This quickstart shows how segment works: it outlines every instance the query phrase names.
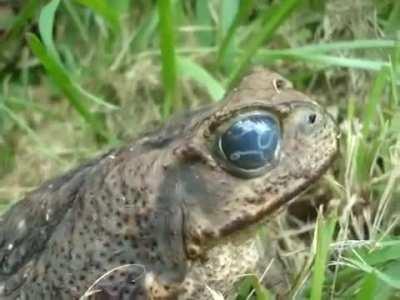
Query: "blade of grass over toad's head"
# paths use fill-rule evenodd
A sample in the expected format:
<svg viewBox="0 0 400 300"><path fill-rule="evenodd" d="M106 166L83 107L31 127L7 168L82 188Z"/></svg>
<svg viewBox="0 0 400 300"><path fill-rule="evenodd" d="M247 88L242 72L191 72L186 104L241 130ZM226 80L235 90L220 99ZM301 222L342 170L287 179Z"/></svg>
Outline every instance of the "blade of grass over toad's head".
<svg viewBox="0 0 400 300"><path fill-rule="evenodd" d="M313 274L311 286L311 300L318 300L322 299L323 286L325 279L326 264L328 256L330 243L331 243L334 230L336 223L336 218L331 216L324 219L320 213L317 223L316 234L314 239L315 251L316 251L314 264L313 267Z"/></svg>
<svg viewBox="0 0 400 300"><path fill-rule="evenodd" d="M260 50L255 57L254 61L258 63L269 64L277 60L285 59L287 60L302 61L326 65L329 66L329 65L343 67L376 71L380 70L382 67L390 65L389 63L384 61L377 61L364 59L341 57L330 55L319 54L311 53L293 53L292 51L282 50L273 51L267 50Z"/></svg>
<svg viewBox="0 0 400 300"><path fill-rule="evenodd" d="M158 7L159 23L160 46L161 50L162 78L163 84L165 91L165 97L163 107L163 113L164 117L168 116L171 112L171 110L177 110L182 106L177 84L177 71L175 50L174 43L174 29L171 0L158 0L157 3Z"/></svg>
<svg viewBox="0 0 400 300"><path fill-rule="evenodd" d="M211 74L201 66L190 59L178 56L178 65L180 74L184 77L188 77L192 79L197 82L204 87L205 87L211 96L213 101L221 100L225 93L223 86L214 78L213 78Z"/></svg>
<svg viewBox="0 0 400 300"><path fill-rule="evenodd" d="M233 39L235 33L238 27L248 15L253 7L254 0L249 0L245 1L241 0L239 7L233 22L230 23L226 33L224 31L224 35L222 41L219 46L218 50L217 59L217 64L220 66L226 59L226 54L228 47L231 43Z"/></svg>
<svg viewBox="0 0 400 300"><path fill-rule="evenodd" d="M60 61L59 56L54 44L53 39L53 33L55 14L61 0L52 0L42 9L40 14L39 21L39 30L41 38L49 54L53 56L59 63Z"/></svg>
<svg viewBox="0 0 400 300"><path fill-rule="evenodd" d="M331 51L344 50L369 49L395 48L397 41L393 40L375 40L359 40L345 41L341 41L326 43L312 44L300 47L282 50L288 53L299 54L323 53ZM279 50L269 50L272 51L281 51Z"/></svg>
<svg viewBox="0 0 400 300"><path fill-rule="evenodd" d="M119 16L117 8L109 4L108 1L102 0L74 0L78 3L87 7L96 13L104 18L109 24L113 30L114 32L118 31L119 23Z"/></svg>
<svg viewBox="0 0 400 300"><path fill-rule="evenodd" d="M28 34L27 37L28 43L33 52L38 58L56 84L67 97L70 103L75 109L84 119L87 123L91 125L95 132L101 136L106 137L102 124L99 121L89 110L84 102L84 98L78 87L71 79L67 71L49 54L44 46L34 34Z"/></svg>
<svg viewBox="0 0 400 300"><path fill-rule="evenodd" d="M342 41L338 42L314 44L295 48L274 50L261 49L256 53L255 60L257 62L270 63L282 59L289 59L314 62L330 65L370 70L380 70L384 65L388 65L388 62L380 61L374 61L367 59L363 59L347 57L337 57L339 56L324 54L327 52L343 50L372 49L395 49L397 42L393 40L356 40L352 41Z"/></svg>
<svg viewBox="0 0 400 300"><path fill-rule="evenodd" d="M228 88L232 88L234 84L238 79L241 75L244 70L248 65L255 54L257 50L262 44L270 39L273 35L279 26L287 19L294 10L294 8L302 2L297 0L283 0L278 3L280 4L264 12L264 14L262 17L264 21L261 28L252 36L248 44L244 49L244 51L234 69L228 79L227 84Z"/></svg>

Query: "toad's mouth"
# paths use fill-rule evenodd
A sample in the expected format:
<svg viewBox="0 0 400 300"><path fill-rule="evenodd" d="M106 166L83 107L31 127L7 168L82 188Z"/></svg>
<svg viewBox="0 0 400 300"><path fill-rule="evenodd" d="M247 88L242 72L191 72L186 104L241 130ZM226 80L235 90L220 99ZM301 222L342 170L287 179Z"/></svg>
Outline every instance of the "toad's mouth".
<svg viewBox="0 0 400 300"><path fill-rule="evenodd" d="M311 186L309 182L315 182L324 174L338 155L338 151L336 151L330 158L323 163L317 172L312 173L308 176L307 180L301 179L292 183L292 191L278 196L270 195L266 192L259 196L261 199L260 203L265 203L254 213L250 212L241 218L237 218L230 222L222 225L219 229L218 236L221 237L227 237L244 228L249 227L253 227L266 222L271 215L279 209L293 200L301 193Z"/></svg>

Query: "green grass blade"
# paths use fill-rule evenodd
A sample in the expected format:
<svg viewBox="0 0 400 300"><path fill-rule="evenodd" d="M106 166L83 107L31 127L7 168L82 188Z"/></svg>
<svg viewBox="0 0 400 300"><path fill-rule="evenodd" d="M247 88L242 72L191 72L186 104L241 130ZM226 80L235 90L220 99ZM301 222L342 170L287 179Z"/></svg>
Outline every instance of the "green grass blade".
<svg viewBox="0 0 400 300"><path fill-rule="evenodd" d="M196 1L196 23L200 26L204 28L209 28L209 30L202 30L196 34L202 46L206 46L208 47L213 45L214 41L214 32L211 30L213 26L213 21L209 6L211 2L207 1Z"/></svg>
<svg viewBox="0 0 400 300"><path fill-rule="evenodd" d="M8 38L13 38L20 35L23 30L25 26L34 16L38 7L39 7L39 1L35 0L30 0L25 2L22 8L14 22L10 30L10 33L8 34Z"/></svg>
<svg viewBox="0 0 400 300"><path fill-rule="evenodd" d="M394 7L391 11L390 15L387 21L384 25L385 31L387 32L391 32L396 33L400 27L400 2L396 2L394 5Z"/></svg>
<svg viewBox="0 0 400 300"><path fill-rule="evenodd" d="M2 39L0 43L0 58L1 60L3 52L8 50L9 43L11 40L20 39L20 35L21 35L24 28L28 24L35 14L38 8L39 4L37 0L30 0L25 2L20 11L18 15L13 22L5 38ZM0 78L4 75L2 70L0 70Z"/></svg>
<svg viewBox="0 0 400 300"><path fill-rule="evenodd" d="M190 59L182 57L178 57L178 65L180 74L184 77L188 77L194 80L207 89L213 101L217 101L221 99L225 95L225 91L222 85L214 78L213 78L211 74L201 66Z"/></svg>
<svg viewBox="0 0 400 300"><path fill-rule="evenodd" d="M245 49L238 62L235 68L228 79L227 86L231 88L241 75L244 70L248 65L262 43L268 41L273 35L279 26L288 18L290 14L294 11L295 7L301 3L301 1L295 0L282 0L279 5L265 12L263 18L265 21L261 29L255 33L250 40L248 45Z"/></svg>
<svg viewBox="0 0 400 300"><path fill-rule="evenodd" d="M154 8L144 21L140 25L135 36L132 40L131 45L133 51L143 51L148 45L151 41L151 39L152 35L156 32L157 26L159 22L159 18L156 7Z"/></svg>
<svg viewBox="0 0 400 300"><path fill-rule="evenodd" d="M96 13L104 18L109 24L114 31L118 31L119 23L119 16L117 8L109 4L108 1L102 0L74 0L78 3L82 5L87 7Z"/></svg>
<svg viewBox="0 0 400 300"><path fill-rule="evenodd" d="M366 137L369 134L370 130L373 126L373 122L378 112L377 108L383 92L387 82L389 70L388 68L383 68L377 75L375 79L370 93L367 99L362 116L363 132Z"/></svg>
<svg viewBox="0 0 400 300"><path fill-rule="evenodd" d="M392 102L393 108L394 110L400 103L400 99L398 93L397 82L400 74L398 65L400 61L400 45L398 42L395 49L393 49L393 52L391 56L390 73L391 93Z"/></svg>
<svg viewBox="0 0 400 300"><path fill-rule="evenodd" d="M237 29L239 26L248 15L253 7L254 0L241 0L239 6L238 11L233 21L228 28L227 32L226 32L218 49L217 60L217 64L220 65L226 60L226 53L230 44L231 44L234 37Z"/></svg>
<svg viewBox="0 0 400 300"><path fill-rule="evenodd" d="M118 1L113 0L109 0L109 5L118 13L125 13L125 14L129 12L131 5L132 0L116 0Z"/></svg>
<svg viewBox="0 0 400 300"><path fill-rule="evenodd" d="M221 23L221 31L225 34L229 29L232 25L234 23L235 19L239 12L240 2L242 1L238 0L222 0L221 7L221 19L220 17Z"/></svg>
<svg viewBox="0 0 400 300"><path fill-rule="evenodd" d="M46 52L54 59L59 67L59 71L65 74L65 76L70 78L69 74L61 62L58 53L54 44L53 35L53 30L55 14L61 0L52 0L49 4L45 6L41 12L39 19L39 31L45 47ZM116 109L116 107L91 94L83 89L78 84L74 83L71 78L70 81L75 87L77 94L81 94L81 99L87 99L104 106L110 109ZM60 85L58 81L55 82Z"/></svg>
<svg viewBox="0 0 400 300"><path fill-rule="evenodd" d="M82 20L81 20L80 16L76 10L75 6L72 2L68 1L64 1L61 3L65 6L66 11L70 16L74 24L77 28L80 35L83 41L87 42L89 41L89 37L88 28L84 25Z"/></svg>
<svg viewBox="0 0 400 300"><path fill-rule="evenodd" d="M171 110L177 110L182 106L177 84L177 69L174 39L174 29L171 0L157 0L158 7L159 23L160 44L161 52L162 74L162 79L165 91L165 98L163 108L163 113L164 117L168 116L171 112Z"/></svg>
<svg viewBox="0 0 400 300"><path fill-rule="evenodd" d="M42 142L40 138L29 126L25 121L24 119L20 117L16 114L8 107L4 104L0 102L0 112L3 111L22 131L26 132L30 139L36 143L39 147L40 151L41 151L49 157L53 159L58 160L58 158L50 151L48 151L48 147Z"/></svg>
<svg viewBox="0 0 400 300"><path fill-rule="evenodd" d="M379 269L372 266L359 259L346 259L347 263L351 264L353 267L363 271L369 274L374 274L381 280L390 286L396 289L400 289L400 279L398 276L398 269L400 265L397 261L394 263L397 263L397 272L394 273L396 274L389 274L380 270Z"/></svg>
<svg viewBox="0 0 400 300"><path fill-rule="evenodd" d="M324 285L325 277L326 264L328 256L330 243L331 243L334 230L336 223L336 218L332 217L324 218L320 216L317 222L316 237L316 241L315 245L316 251L315 261L313 267L313 274L311 286L311 300L318 300L322 299L323 283Z"/></svg>
<svg viewBox="0 0 400 300"><path fill-rule="evenodd" d="M281 50L283 51L278 51L260 50L257 54L254 61L259 63L268 64L283 59L287 60L302 61L325 65L330 66L336 66L350 68L367 70L374 71L379 71L381 68L389 65L389 63L384 61L376 61L364 59L353 58L343 57L339 57L332 55L328 55L312 53L294 53L291 51Z"/></svg>
<svg viewBox="0 0 400 300"><path fill-rule="evenodd" d="M256 277L258 276L252 275L247 275L241 282L239 286L239 289L238 294L236 300L245 300L249 299L264 300L269 300L273 299L270 293L260 282L259 278Z"/></svg>
<svg viewBox="0 0 400 300"><path fill-rule="evenodd" d="M395 48L397 41L393 40L353 40L351 41L340 41L327 43L313 44L301 47L289 49L286 51L294 54L304 53L308 54L312 52L317 53L323 53L332 51L345 50L370 49Z"/></svg>
<svg viewBox="0 0 400 300"><path fill-rule="evenodd" d="M28 43L33 52L38 58L50 76L61 90L67 97L70 103L86 122L91 125L95 132L105 137L105 134L102 126L98 119L91 113L86 105L83 101L82 93L75 83L71 79L67 71L49 54L44 46L34 34L28 34L27 37Z"/></svg>
<svg viewBox="0 0 400 300"><path fill-rule="evenodd" d="M49 54L53 56L59 63L60 61L59 56L54 44L53 38L53 34L54 22L56 11L60 3L60 0L52 0L42 9L39 18L39 30L41 38Z"/></svg>
<svg viewBox="0 0 400 300"><path fill-rule="evenodd" d="M377 276L373 273L371 273L364 276L363 282L357 295L355 299L356 300L374 300L375 298L376 289L378 284Z"/></svg>
<svg viewBox="0 0 400 300"><path fill-rule="evenodd" d="M221 20L218 32L221 37L225 36L226 34L232 26L235 21L236 16L239 14L240 0L222 0L221 7L221 15L220 20ZM225 46L224 53L220 61L217 61L218 65L222 66L226 72L230 72L234 66L234 61L236 56L235 49L237 47L235 41L237 36L232 35L228 42Z"/></svg>

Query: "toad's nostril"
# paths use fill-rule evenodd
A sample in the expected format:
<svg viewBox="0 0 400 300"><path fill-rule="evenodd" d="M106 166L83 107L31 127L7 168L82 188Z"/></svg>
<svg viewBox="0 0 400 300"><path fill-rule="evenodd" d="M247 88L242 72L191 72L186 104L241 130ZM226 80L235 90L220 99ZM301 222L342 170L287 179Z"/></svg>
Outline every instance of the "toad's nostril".
<svg viewBox="0 0 400 300"><path fill-rule="evenodd" d="M317 118L317 114L313 113L308 116L308 121L310 124L314 124L316 122Z"/></svg>

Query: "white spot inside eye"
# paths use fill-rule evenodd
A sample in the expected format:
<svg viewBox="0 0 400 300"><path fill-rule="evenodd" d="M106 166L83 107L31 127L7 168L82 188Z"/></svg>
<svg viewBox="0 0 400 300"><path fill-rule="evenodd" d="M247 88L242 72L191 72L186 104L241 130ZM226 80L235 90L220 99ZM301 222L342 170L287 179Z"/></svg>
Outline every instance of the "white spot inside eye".
<svg viewBox="0 0 400 300"><path fill-rule="evenodd" d="M131 153L134 149L134 147L130 147L129 150Z"/></svg>
<svg viewBox="0 0 400 300"><path fill-rule="evenodd" d="M53 187L53 184L49 184L48 187L50 189L54 188Z"/></svg>
<svg viewBox="0 0 400 300"><path fill-rule="evenodd" d="M113 160L114 158L115 160L115 155L112 154L107 157Z"/></svg>
<svg viewBox="0 0 400 300"><path fill-rule="evenodd" d="M11 242L7 247L7 248L10 252L13 248L14 246Z"/></svg>
<svg viewBox="0 0 400 300"><path fill-rule="evenodd" d="M25 229L26 223L24 219L23 219L19 221L17 225L18 230L22 231L23 230Z"/></svg>

